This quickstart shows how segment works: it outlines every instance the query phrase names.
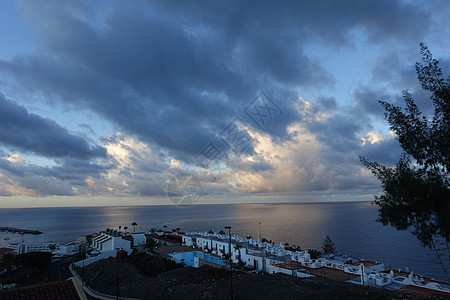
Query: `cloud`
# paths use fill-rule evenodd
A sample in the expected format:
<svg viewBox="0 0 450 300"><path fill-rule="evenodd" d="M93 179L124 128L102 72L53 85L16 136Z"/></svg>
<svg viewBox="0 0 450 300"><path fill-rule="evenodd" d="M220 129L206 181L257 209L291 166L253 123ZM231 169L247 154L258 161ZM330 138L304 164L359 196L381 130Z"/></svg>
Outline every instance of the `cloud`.
<svg viewBox="0 0 450 300"><path fill-rule="evenodd" d="M36 50L8 60L0 60L0 73L6 97L0 95L0 141L8 151L33 154L54 160L54 167L43 167L21 160L24 156L1 155L0 170L4 176L4 193L14 193L12 181L23 187L22 194L61 195L163 195L170 177L180 171L192 172L204 181L208 189L219 191L261 192L346 190L373 187L374 183L362 170L358 158L360 154L388 163L395 161L398 150L395 140L383 135L376 141L376 123L382 121L383 111L377 100L381 98L399 103L398 90L412 86L410 64L411 50L436 27L432 13L434 7L406 1L289 1L281 5L261 1L195 2L83 2L54 0L41 3L18 1L17 6L24 20L35 31ZM248 151L225 162L216 170L202 170L194 158L212 141L220 139L220 134L237 116L243 121L254 140ZM326 61L327 52L359 50L361 43L377 54L368 62L363 62L372 78L352 84L347 100L335 94L339 80ZM23 105L8 99L30 99L36 107L44 103L65 110L87 111L94 119L109 122L115 130L98 137L89 123L83 120L84 137L76 135L54 121L32 113ZM261 129L244 111L262 90L282 111L281 117ZM302 92L312 90L321 95L308 100L300 98ZM215 184L208 182L211 171L216 177ZM344 61L339 68L347 68Z"/></svg>
<svg viewBox="0 0 450 300"><path fill-rule="evenodd" d="M96 157L105 157L106 153L104 148L90 145L82 138L71 134L64 128L60 126L55 122L49 119L45 119L37 115L29 113L25 108L7 99L0 93L0 143L11 148L33 153L47 157L71 157L85 159Z"/></svg>

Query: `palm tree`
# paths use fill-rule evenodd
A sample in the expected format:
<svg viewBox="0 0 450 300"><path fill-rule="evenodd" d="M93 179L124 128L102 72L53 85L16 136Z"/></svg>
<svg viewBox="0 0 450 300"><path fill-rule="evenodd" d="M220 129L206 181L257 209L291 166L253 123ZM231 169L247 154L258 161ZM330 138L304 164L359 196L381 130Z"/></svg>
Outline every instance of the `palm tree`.
<svg viewBox="0 0 450 300"><path fill-rule="evenodd" d="M149 249L152 253L154 249L158 244L156 242L153 238L151 238L147 240L145 246L144 244L144 248Z"/></svg>
<svg viewBox="0 0 450 300"><path fill-rule="evenodd" d="M17 264L16 255L14 252L10 252L8 253L4 253L0 258L0 266L4 267L7 271L8 282L10 279L11 274L12 270L12 267Z"/></svg>
<svg viewBox="0 0 450 300"><path fill-rule="evenodd" d="M131 225L133 226L133 232L135 232L135 228L138 224L135 222L134 221Z"/></svg>
<svg viewBox="0 0 450 300"><path fill-rule="evenodd" d="M118 227L120 232L121 229L123 227L119 225Z"/></svg>
<svg viewBox="0 0 450 300"><path fill-rule="evenodd" d="M125 232L127 232L128 227L126 226L123 227Z"/></svg>

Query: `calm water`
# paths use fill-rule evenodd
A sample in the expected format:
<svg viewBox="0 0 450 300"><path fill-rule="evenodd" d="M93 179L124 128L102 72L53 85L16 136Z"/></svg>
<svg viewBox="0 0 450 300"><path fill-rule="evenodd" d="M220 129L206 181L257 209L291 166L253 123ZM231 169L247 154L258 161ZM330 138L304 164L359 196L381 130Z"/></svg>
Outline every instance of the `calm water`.
<svg viewBox="0 0 450 300"><path fill-rule="evenodd" d="M376 222L377 208L369 203L358 203L285 204L245 204L223 205L199 205L188 208L178 208L173 206L109 207L0 209L0 226L6 226L40 230L45 233L38 236L24 235L25 241L33 244L48 241L66 242L74 239L78 236L103 230L108 227L128 226L132 230L131 222L139 223L135 230L146 231L152 227L161 228L164 224L170 229L179 227L186 231L205 231L211 229L218 231L231 224L233 233L243 236L250 234L255 238L259 237L261 224L262 236L277 242L286 242L299 245L304 249L312 248L321 249L321 245L327 234L332 238L339 253L367 259L383 261L385 265L403 269L407 267L416 272L439 279L445 278L432 251L421 246L412 234L404 231L400 232ZM8 234L11 240L22 240L19 234ZM5 233L1 233L0 246L6 246ZM449 266L449 261L446 257L445 263Z"/></svg>

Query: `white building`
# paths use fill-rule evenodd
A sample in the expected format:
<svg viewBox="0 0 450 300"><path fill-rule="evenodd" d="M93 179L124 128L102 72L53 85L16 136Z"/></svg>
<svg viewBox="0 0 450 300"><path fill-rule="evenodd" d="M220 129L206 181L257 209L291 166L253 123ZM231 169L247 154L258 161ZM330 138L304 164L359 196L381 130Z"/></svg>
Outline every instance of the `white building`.
<svg viewBox="0 0 450 300"><path fill-rule="evenodd" d="M91 246L97 251L101 252L112 251L116 251L117 249L121 249L131 253L132 246L131 248L132 241L125 239L121 232L111 230L107 230L100 233L91 239Z"/></svg>
<svg viewBox="0 0 450 300"><path fill-rule="evenodd" d="M61 245L59 251L60 254L66 255L70 255L75 253L76 252L80 251L80 249L82 242L78 241L72 241Z"/></svg>
<svg viewBox="0 0 450 300"><path fill-rule="evenodd" d="M28 245L27 243L21 242L8 242L8 248L14 249L15 253L18 254L22 254L30 252L59 252L60 248L60 244L57 242L47 242L43 243L40 245Z"/></svg>
<svg viewBox="0 0 450 300"><path fill-rule="evenodd" d="M145 245L146 241L146 237L144 232L137 232L135 233L131 233L131 235L133 239L133 246Z"/></svg>

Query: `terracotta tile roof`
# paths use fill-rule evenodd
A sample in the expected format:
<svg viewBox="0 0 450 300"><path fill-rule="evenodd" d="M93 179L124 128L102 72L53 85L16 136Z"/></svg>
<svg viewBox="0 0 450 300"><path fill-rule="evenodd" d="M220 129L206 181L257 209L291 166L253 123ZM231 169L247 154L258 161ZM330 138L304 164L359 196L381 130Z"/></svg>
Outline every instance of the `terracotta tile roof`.
<svg viewBox="0 0 450 300"><path fill-rule="evenodd" d="M56 299L61 300L79 300L81 299L78 294L72 280L68 278L68 280L52 282L34 285L26 287L22 287L2 290L0 290L0 299L5 300L15 300L19 299L24 300L32 300L36 299L43 300L52 300Z"/></svg>
<svg viewBox="0 0 450 300"><path fill-rule="evenodd" d="M351 273L347 273L342 270L332 268L328 267L313 268L303 267L303 268L304 269L300 271L311 275L327 277L329 279L341 281L347 281L361 276L358 275L352 274Z"/></svg>
<svg viewBox="0 0 450 300"><path fill-rule="evenodd" d="M292 246L285 246L285 250L291 251L293 252L297 252L304 251L299 247L297 245L297 248L293 248Z"/></svg>
<svg viewBox="0 0 450 300"><path fill-rule="evenodd" d="M300 263L296 261L290 261L286 262L273 265L276 267L282 268L290 270L302 269L303 268L301 264L302 263Z"/></svg>
<svg viewBox="0 0 450 300"><path fill-rule="evenodd" d="M6 253L13 252L14 252L14 249L3 247L1 248L0 249L0 256Z"/></svg>
<svg viewBox="0 0 450 300"><path fill-rule="evenodd" d="M171 237L167 236L168 237L162 236L155 236L157 237L152 237L153 239L174 244L181 244L181 240L175 239L175 237Z"/></svg>
<svg viewBox="0 0 450 300"><path fill-rule="evenodd" d="M93 240L96 242L100 242L99 243L103 242L103 241L108 239L109 238L111 237L109 236L104 235L102 236L97 237Z"/></svg>
<svg viewBox="0 0 450 300"><path fill-rule="evenodd" d="M110 236L109 238L101 240L101 241L98 242L102 244L112 239Z"/></svg>
<svg viewBox="0 0 450 300"><path fill-rule="evenodd" d="M68 242L62 245L64 246L77 245L81 243L74 241L70 241L72 242Z"/></svg>
<svg viewBox="0 0 450 300"><path fill-rule="evenodd" d="M152 234L145 234L146 239L153 238L158 236L158 234L154 233L150 233Z"/></svg>
<svg viewBox="0 0 450 300"><path fill-rule="evenodd" d="M359 260L355 261L346 261L346 265L347 264L355 266L360 266L361 262L365 267L375 266L376 265L382 264L381 263L373 261L365 260Z"/></svg>

